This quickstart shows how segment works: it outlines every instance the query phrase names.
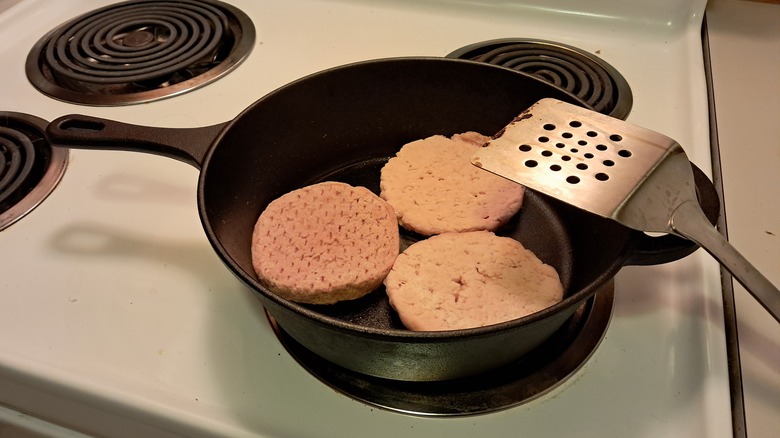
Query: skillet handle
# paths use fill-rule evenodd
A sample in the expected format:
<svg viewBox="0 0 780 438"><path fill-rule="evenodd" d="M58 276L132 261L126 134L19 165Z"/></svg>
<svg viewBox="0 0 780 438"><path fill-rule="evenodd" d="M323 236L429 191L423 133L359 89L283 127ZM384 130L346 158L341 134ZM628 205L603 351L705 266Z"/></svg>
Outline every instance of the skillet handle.
<svg viewBox="0 0 780 438"><path fill-rule="evenodd" d="M227 123L195 128L164 128L135 125L84 115L67 115L56 119L47 126L46 137L52 146L85 149L115 150L144 152L173 158L201 169L207 152Z"/></svg>
<svg viewBox="0 0 780 438"><path fill-rule="evenodd" d="M653 237L636 230L635 235L636 244L632 254L625 263L625 265L657 265L675 261L685 257L696 251L699 247L695 242L672 234ZM706 217L714 226L719 218L721 209L719 196L715 187L706 175L696 166L692 164L692 168L699 204Z"/></svg>

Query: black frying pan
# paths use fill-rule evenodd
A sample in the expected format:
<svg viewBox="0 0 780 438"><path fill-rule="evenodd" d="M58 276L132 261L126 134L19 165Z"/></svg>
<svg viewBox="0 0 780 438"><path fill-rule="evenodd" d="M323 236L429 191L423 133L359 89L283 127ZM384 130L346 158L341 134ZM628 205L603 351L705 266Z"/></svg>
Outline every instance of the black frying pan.
<svg viewBox="0 0 780 438"><path fill-rule="evenodd" d="M593 295L625 265L659 264L682 258L697 248L693 243L671 236L653 238L535 193L528 193L520 215L498 232L516 238L560 272L566 291L563 302L527 317L483 328L443 332L412 332L404 329L388 304L383 290L378 290L362 299L330 306L308 306L289 302L261 287L251 265L250 247L252 227L267 203L287 192L322 180L336 180L367 187L378 193L379 169L404 143L436 134L448 135L473 130L489 135L496 132L524 109L545 96L583 105L578 99L541 80L505 68L467 61L438 58L399 58L363 62L323 71L293 82L260 99L230 122L210 127L190 129L149 128L77 115L61 117L50 124L46 134L53 145L80 148L133 150L164 155L188 162L201 170L198 188L198 203L201 220L211 244L228 267L251 288L280 326L301 344L323 358L357 372L397 380L421 381L453 379L487 371L519 358L553 334L587 298ZM706 178L697 171L701 199L713 221L718 212L717 196ZM403 233L405 245L420 237Z"/></svg>

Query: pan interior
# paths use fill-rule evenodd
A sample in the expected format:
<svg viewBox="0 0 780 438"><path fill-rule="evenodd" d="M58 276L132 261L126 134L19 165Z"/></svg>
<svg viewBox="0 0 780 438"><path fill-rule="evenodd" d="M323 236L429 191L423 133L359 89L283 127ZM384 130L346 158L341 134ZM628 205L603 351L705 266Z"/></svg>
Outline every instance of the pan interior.
<svg viewBox="0 0 780 438"><path fill-rule="evenodd" d="M272 200L287 192L319 181L334 180L367 187L378 194L380 169L405 143L435 134L450 135L472 130L490 136L506 125L512 118L544 96L579 104L572 97L537 79L505 68L467 61L438 58L396 58L359 63L322 72L292 83L262 98L235 119L214 146L204 165L200 183L201 216L220 256L245 281L273 302L286 308L364 327L402 329L400 322L390 308L383 290L377 290L360 300L329 306L300 306L265 292L258 282L251 263L251 235L256 218ZM614 245L604 243L600 233L597 238L577 231L592 225L564 205L534 193L528 193L520 214L497 233L516 238L559 271L569 294L600 281L596 275L615 273L610 268L623 250L625 240L618 229ZM583 247L599 243L600 258L583 257ZM407 245L422 238L402 230L402 241Z"/></svg>
<svg viewBox="0 0 780 438"><path fill-rule="evenodd" d="M566 289L570 289L573 262L572 258L573 250L568 233L562 220L540 195L529 191L526 196L522 211L500 229L495 234L514 238L536 254L540 259L556 268ZM390 306L383 285L376 290L363 298L325 306L304 306L310 309L334 318L363 326L400 329L404 327ZM354 185L364 186L379 195L379 177L381 169L388 158L381 158L360 163L342 168L311 183L326 181L339 181ZM401 250L426 237L399 227L401 239Z"/></svg>

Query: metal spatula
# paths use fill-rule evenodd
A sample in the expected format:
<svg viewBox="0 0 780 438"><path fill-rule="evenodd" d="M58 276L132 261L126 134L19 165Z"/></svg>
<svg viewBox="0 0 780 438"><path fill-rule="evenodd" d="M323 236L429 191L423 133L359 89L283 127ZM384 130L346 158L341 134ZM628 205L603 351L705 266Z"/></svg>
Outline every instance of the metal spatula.
<svg viewBox="0 0 780 438"><path fill-rule="evenodd" d="M708 251L780 322L780 291L748 262L708 221L698 203L691 165L681 146L674 140L662 134L586 109L553 99L543 99L521 114L472 157L472 164L585 210L617 221L631 228L643 231L672 233L693 241Z"/></svg>

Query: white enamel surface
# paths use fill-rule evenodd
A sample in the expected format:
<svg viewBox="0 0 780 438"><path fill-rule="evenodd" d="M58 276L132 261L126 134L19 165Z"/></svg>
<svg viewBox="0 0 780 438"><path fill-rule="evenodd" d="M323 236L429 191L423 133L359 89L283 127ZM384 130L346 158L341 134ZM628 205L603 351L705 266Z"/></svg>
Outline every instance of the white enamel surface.
<svg viewBox="0 0 780 438"><path fill-rule="evenodd" d="M780 149L778 145L780 126L777 122L780 111L780 17L780 2L763 3L739 0L716 0L708 6L708 25L712 58L714 87L729 239L775 285L780 284L780 202ZM740 345L740 357L744 391L747 428L749 437L774 437L780 429L780 418L777 414L780 401L780 325L735 281L735 296Z"/></svg>
<svg viewBox="0 0 780 438"><path fill-rule="evenodd" d="M718 266L702 252L668 265L626 268L618 275L615 313L605 339L590 361L572 378L552 392L528 404L496 414L456 419L426 419L386 412L358 403L328 388L300 368L277 342L256 299L218 260L204 235L196 210L197 169L166 158L124 152L71 151L71 163L59 187L38 209L0 235L0 403L81 432L119 436L166 435L298 437L513 436L520 430L536 436L731 436L730 413ZM42 34L67 19L109 3L105 1L0 1L0 100L4 110L30 113L49 120L68 113L83 113L154 126L191 127L227 121L264 94L298 77L332 66L365 59L410 55L442 56L465 45L494 38L527 37L559 41L598 54L625 75L635 95L630 120L679 140L692 160L708 173L710 161L706 98L699 31L703 2L668 2L656 9L641 1L613 9L615 2L560 2L526 6L496 1L471 2L233 1L254 20L258 38L251 56L230 75L197 91L154 103L115 108L84 107L55 101L35 91L23 76L26 53Z"/></svg>

